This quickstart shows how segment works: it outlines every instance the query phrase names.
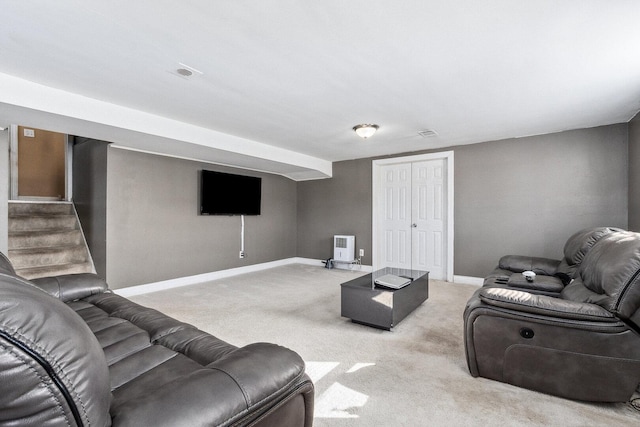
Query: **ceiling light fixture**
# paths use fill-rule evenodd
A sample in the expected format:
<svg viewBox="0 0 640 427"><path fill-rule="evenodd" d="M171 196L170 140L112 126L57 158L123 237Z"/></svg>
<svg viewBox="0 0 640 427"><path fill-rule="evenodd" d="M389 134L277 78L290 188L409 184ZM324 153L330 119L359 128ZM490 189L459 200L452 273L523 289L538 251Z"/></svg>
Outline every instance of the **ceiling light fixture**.
<svg viewBox="0 0 640 427"><path fill-rule="evenodd" d="M366 139L372 136L379 128L379 126L375 124L360 124L355 126L354 125L353 129L356 133L356 134L364 139Z"/></svg>

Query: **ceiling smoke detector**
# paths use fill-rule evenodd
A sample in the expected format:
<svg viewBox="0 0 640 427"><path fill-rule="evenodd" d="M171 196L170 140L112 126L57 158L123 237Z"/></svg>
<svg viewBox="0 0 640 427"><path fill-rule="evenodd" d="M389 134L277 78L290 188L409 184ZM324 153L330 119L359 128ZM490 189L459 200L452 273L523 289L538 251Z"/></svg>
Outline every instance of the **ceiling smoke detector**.
<svg viewBox="0 0 640 427"><path fill-rule="evenodd" d="M185 77L189 77L193 75L193 72L187 69L183 68L180 68L175 71L180 75Z"/></svg>
<svg viewBox="0 0 640 427"><path fill-rule="evenodd" d="M186 79L189 79L195 76L200 76L204 73L194 68L182 63L177 63L180 67L171 72L180 77L182 77Z"/></svg>
<svg viewBox="0 0 640 427"><path fill-rule="evenodd" d="M428 129L424 129L417 132L418 134L424 138L437 136L437 133L433 130Z"/></svg>

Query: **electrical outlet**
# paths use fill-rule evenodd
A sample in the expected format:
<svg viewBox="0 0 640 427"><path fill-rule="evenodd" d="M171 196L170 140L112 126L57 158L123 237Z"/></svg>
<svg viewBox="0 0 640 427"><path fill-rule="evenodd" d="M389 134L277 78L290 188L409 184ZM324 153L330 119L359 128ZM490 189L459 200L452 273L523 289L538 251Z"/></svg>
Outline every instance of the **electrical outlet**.
<svg viewBox="0 0 640 427"><path fill-rule="evenodd" d="M244 251L240 251L239 254L239 258L243 259L244 258L246 257L246 253Z"/></svg>
<svg viewBox="0 0 640 427"><path fill-rule="evenodd" d="M364 249L360 249L359 252L359 256L362 257L364 256Z"/></svg>

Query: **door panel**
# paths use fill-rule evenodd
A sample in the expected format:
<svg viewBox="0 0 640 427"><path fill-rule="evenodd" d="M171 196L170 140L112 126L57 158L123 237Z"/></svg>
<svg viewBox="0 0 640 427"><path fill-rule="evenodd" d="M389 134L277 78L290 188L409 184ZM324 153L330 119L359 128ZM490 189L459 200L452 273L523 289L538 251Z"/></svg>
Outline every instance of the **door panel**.
<svg viewBox="0 0 640 427"><path fill-rule="evenodd" d="M444 209L446 205L444 199L444 159L439 159L412 163L413 210L414 236L412 244L413 264L414 269L430 271L430 278L439 279L445 278L444 247L445 214Z"/></svg>
<svg viewBox="0 0 640 427"><path fill-rule="evenodd" d="M384 167L381 173L382 181L381 193L383 197L378 197L378 212L384 213L380 219L380 234L384 238L380 247L383 252L379 258L384 265L375 267L411 268L411 233L410 228L412 211L411 206L412 201L411 194L411 165L406 163L401 165L389 165Z"/></svg>

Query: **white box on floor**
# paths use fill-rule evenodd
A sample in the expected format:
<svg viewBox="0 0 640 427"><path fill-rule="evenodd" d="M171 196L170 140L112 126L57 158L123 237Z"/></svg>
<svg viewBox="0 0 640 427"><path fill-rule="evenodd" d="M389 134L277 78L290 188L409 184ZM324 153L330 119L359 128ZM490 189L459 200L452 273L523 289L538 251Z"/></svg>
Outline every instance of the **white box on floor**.
<svg viewBox="0 0 640 427"><path fill-rule="evenodd" d="M334 250L333 259L337 261L352 262L355 260L355 236L351 235L334 235Z"/></svg>

